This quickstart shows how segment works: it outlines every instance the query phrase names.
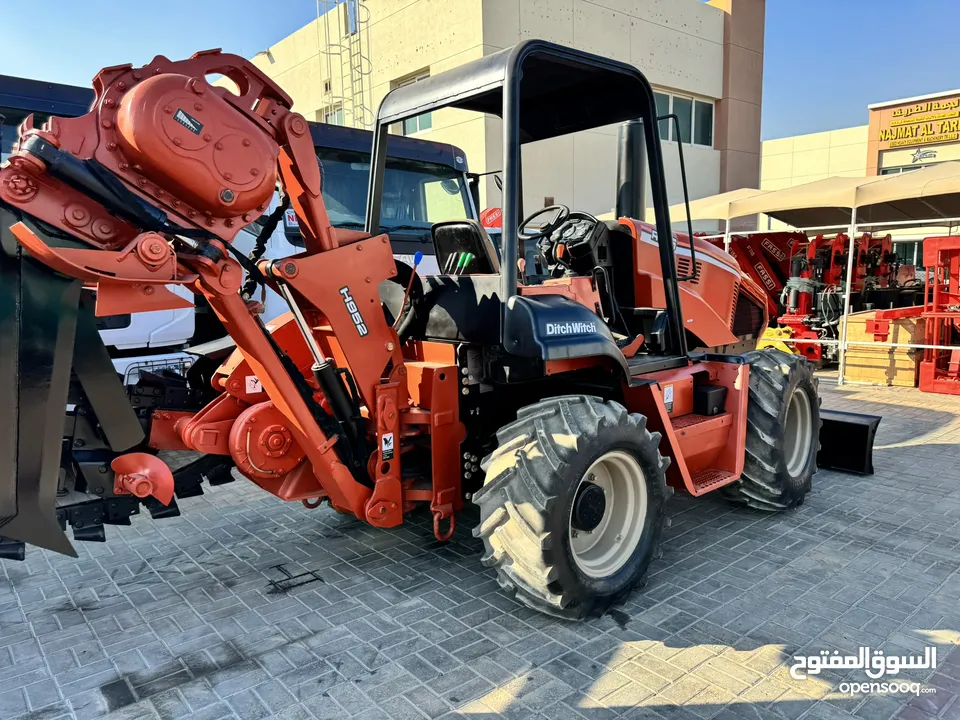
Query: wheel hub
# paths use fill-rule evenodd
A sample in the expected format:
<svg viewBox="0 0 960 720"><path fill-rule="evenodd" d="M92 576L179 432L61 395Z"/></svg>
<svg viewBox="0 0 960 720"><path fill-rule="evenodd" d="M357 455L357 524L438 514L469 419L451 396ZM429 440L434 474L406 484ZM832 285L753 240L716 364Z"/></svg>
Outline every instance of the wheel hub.
<svg viewBox="0 0 960 720"><path fill-rule="evenodd" d="M627 451L617 449L609 451L595 460L582 477L570 508L569 525L569 539L572 558L582 573L593 578L607 578L627 563L640 542L648 512L647 487L645 477L637 458Z"/></svg>
<svg viewBox="0 0 960 720"><path fill-rule="evenodd" d="M784 453L788 473L792 477L798 477L806 467L814 437L811 400L802 388L797 388L791 396L785 420L784 445Z"/></svg>
<svg viewBox="0 0 960 720"><path fill-rule="evenodd" d="M603 518L606 507L606 498L603 489L591 482L583 482L574 501L571 523L572 527L580 531L592 531L598 526Z"/></svg>

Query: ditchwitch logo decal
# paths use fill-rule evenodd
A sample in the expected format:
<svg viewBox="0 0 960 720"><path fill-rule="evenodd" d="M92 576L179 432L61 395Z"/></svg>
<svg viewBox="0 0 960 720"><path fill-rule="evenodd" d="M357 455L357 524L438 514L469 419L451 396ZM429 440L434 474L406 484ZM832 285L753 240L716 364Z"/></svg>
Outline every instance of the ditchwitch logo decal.
<svg viewBox="0 0 960 720"><path fill-rule="evenodd" d="M546 335L550 336L565 335L574 335L596 333L597 329L596 324L591 322L567 322L563 323L546 323Z"/></svg>

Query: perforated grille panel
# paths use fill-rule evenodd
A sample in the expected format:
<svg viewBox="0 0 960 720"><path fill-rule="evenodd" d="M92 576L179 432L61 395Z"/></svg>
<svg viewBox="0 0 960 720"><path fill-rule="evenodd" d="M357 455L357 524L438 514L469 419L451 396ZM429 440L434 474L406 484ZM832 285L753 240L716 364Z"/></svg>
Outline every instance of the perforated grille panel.
<svg viewBox="0 0 960 720"><path fill-rule="evenodd" d="M732 328L735 316L739 295L740 285L739 281L736 281L733 290L729 318L729 324Z"/></svg>
<svg viewBox="0 0 960 720"><path fill-rule="evenodd" d="M763 322L764 313L763 308L752 300L744 293L740 292L737 296L737 301L733 316L732 333L738 337L746 335L757 335Z"/></svg>
<svg viewBox="0 0 960 720"><path fill-rule="evenodd" d="M698 492L702 492L710 488L729 483L733 477L733 474L726 471L714 469L703 469L692 474L691 479Z"/></svg>
<svg viewBox="0 0 960 720"><path fill-rule="evenodd" d="M677 256L677 272L680 277L691 275L691 260L689 257L681 256ZM698 260L693 280L688 281L694 284L698 284L700 278L701 264Z"/></svg>

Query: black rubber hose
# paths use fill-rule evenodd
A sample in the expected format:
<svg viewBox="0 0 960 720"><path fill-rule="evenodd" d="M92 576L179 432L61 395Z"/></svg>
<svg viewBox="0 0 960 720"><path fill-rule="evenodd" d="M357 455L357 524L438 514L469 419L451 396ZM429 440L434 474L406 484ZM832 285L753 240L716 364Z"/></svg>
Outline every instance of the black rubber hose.
<svg viewBox="0 0 960 720"><path fill-rule="evenodd" d="M261 259L267 248L268 241L276 229L289 206L289 197L285 195L277 208L269 215L256 239L254 247L247 258L254 266ZM255 291L257 285L263 281L263 276L259 274L248 273L248 276L241 290L241 295L246 299L250 299Z"/></svg>

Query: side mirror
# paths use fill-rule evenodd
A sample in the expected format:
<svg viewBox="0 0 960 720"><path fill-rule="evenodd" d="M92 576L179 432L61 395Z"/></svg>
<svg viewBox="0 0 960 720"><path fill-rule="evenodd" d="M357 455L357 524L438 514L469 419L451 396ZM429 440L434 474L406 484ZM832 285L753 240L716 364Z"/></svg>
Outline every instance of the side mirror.
<svg viewBox="0 0 960 720"><path fill-rule="evenodd" d="M441 188L449 195L458 195L460 192L460 182L456 179L449 178L441 181L440 184Z"/></svg>

